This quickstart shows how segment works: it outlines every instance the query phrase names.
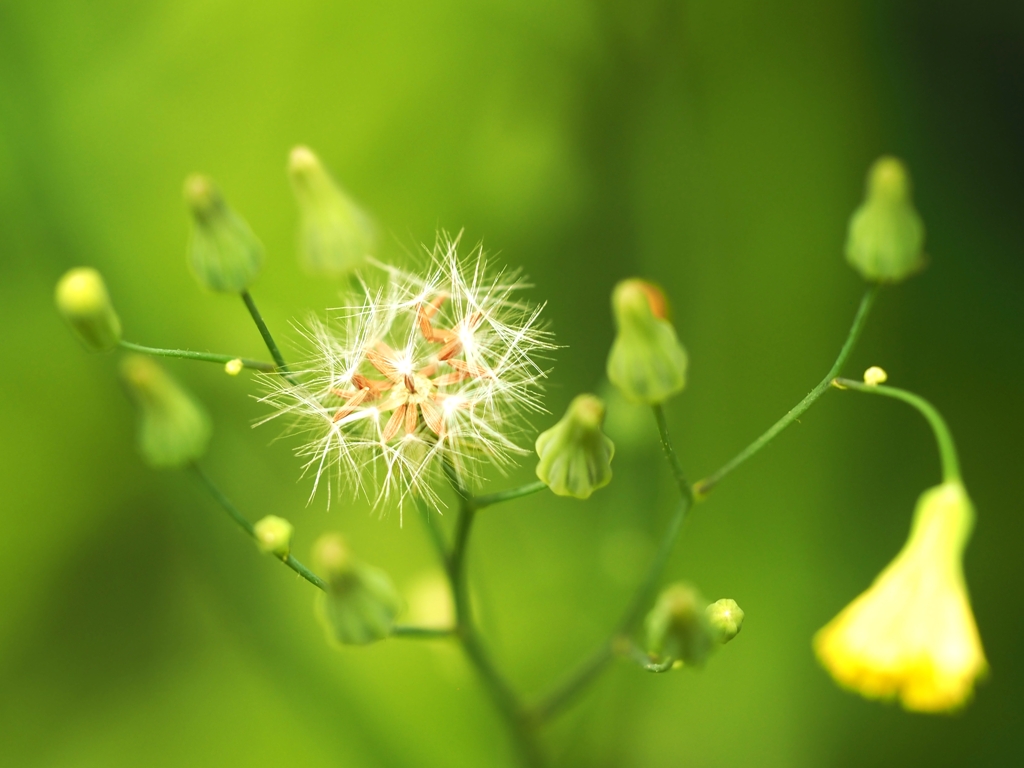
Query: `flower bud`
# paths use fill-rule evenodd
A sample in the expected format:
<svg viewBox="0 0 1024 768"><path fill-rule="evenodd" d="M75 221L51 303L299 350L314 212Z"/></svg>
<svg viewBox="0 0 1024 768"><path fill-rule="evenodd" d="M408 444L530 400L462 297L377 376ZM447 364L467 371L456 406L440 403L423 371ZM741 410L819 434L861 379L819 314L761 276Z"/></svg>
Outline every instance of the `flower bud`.
<svg viewBox="0 0 1024 768"><path fill-rule="evenodd" d="M923 244L924 238L924 226L912 202L910 179L902 162L892 157L880 157L869 170L866 198L850 218L846 247L846 260L868 281L886 283L899 282L922 268L924 264Z"/></svg>
<svg viewBox="0 0 1024 768"><path fill-rule="evenodd" d="M876 366L872 366L865 370L863 377L864 383L870 386L876 386L883 383L888 380L888 375L886 371L880 367Z"/></svg>
<svg viewBox="0 0 1024 768"><path fill-rule="evenodd" d="M178 467L194 461L205 453L211 431L210 423L205 410L156 363L148 357L133 355L124 359L121 365L121 375L130 395L139 408L138 440L140 451L149 464L159 467Z"/></svg>
<svg viewBox="0 0 1024 768"><path fill-rule="evenodd" d="M340 645L361 645L375 642L388 636L401 605L401 600L389 576L383 571L366 565L353 558L342 537L337 534L324 534L315 545L314 559L327 583L327 590L319 596L317 606L318 614L330 640Z"/></svg>
<svg viewBox="0 0 1024 768"><path fill-rule="evenodd" d="M666 301L660 289L642 280L634 278L620 282L614 289L612 303L618 331L607 361L607 374L610 381L630 400L654 406L683 390L688 357L672 326L666 319Z"/></svg>
<svg viewBox="0 0 1024 768"><path fill-rule="evenodd" d="M107 351L117 346L121 338L121 323L112 305L102 277L95 269L82 267L69 270L58 282L55 292L55 301L58 311L68 322L77 336L90 351Z"/></svg>
<svg viewBox="0 0 1024 768"><path fill-rule="evenodd" d="M268 515L259 520L254 526L257 545L262 553L273 555L282 559L286 559L290 552L290 543L294 528L290 522L278 516Z"/></svg>
<svg viewBox="0 0 1024 768"><path fill-rule="evenodd" d="M201 175L193 175L186 180L184 190L185 199L191 213L193 224L188 249L189 260L194 274L201 284L211 290L232 293L241 293L256 279L261 270L264 256L263 247L248 225L225 201L211 179Z"/></svg>
<svg viewBox="0 0 1024 768"><path fill-rule="evenodd" d="M308 271L319 274L338 275L350 272L363 264L366 258L373 251L375 236L370 219L333 180L316 155L308 147L298 146L290 154L288 171L300 213L299 248L300 257Z"/></svg>
<svg viewBox="0 0 1024 768"><path fill-rule="evenodd" d="M556 425L539 435L536 442L536 451L539 457L536 474L557 495L586 499L596 490L608 484L612 479L611 461L614 454L614 444L601 430L605 413L604 403L594 395L582 394L574 399L563 417Z"/></svg>
<svg viewBox="0 0 1024 768"><path fill-rule="evenodd" d="M733 599L721 599L708 606L705 612L712 635L717 642L721 644L727 643L731 640L740 632L744 617L744 612Z"/></svg>
<svg viewBox="0 0 1024 768"><path fill-rule="evenodd" d="M668 659L682 660L685 664L696 666L703 664L712 649L713 635L705 612L706 604L696 588L686 583L677 583L666 588L659 597L653 609L647 616L646 625L649 651Z"/></svg>

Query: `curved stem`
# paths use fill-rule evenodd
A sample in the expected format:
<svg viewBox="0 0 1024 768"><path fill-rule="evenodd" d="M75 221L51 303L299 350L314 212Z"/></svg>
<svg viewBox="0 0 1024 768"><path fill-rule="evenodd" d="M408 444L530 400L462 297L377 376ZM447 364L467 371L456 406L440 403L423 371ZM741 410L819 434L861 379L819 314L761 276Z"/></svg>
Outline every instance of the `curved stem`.
<svg viewBox="0 0 1024 768"><path fill-rule="evenodd" d="M842 390L846 389L898 399L916 408L925 418L931 426L938 446L942 468L944 482L960 481L960 466L954 440L947 424L936 408L922 397L906 390L882 385L869 385L858 381L846 379L835 379L832 383L836 388Z"/></svg>
<svg viewBox="0 0 1024 768"><path fill-rule="evenodd" d="M257 539L254 525L242 514L197 463L190 464L193 471L205 489L211 496L248 535L255 540ZM290 554L280 561L310 583L322 590L326 591L327 583Z"/></svg>
<svg viewBox="0 0 1024 768"><path fill-rule="evenodd" d="M577 670L532 708L531 718L534 723L541 723L559 713L600 674L617 653L628 652L629 642L628 637L633 632L653 598L664 570L681 533L683 525L694 500L693 491L686 479L672 442L664 412L659 404L654 409L664 452L679 488L681 499L663 536L657 552L649 567L644 579L637 587L614 632Z"/></svg>
<svg viewBox="0 0 1024 768"><path fill-rule="evenodd" d="M507 490L474 497L473 502L474 507L478 510L492 505L520 498L547 489L548 486L540 480Z"/></svg>
<svg viewBox="0 0 1024 768"><path fill-rule="evenodd" d="M290 380L291 372L284 360L282 355L250 293L246 290L241 292L241 296L266 345L280 372Z"/></svg>
<svg viewBox="0 0 1024 768"><path fill-rule="evenodd" d="M699 501L706 497L716 484L737 467L759 451L787 427L796 420L819 398L829 389L832 379L836 377L852 351L862 331L871 307L878 292L878 286L872 285L864 294L846 340L835 362L823 380L792 409L757 439L717 471L696 483L694 487L695 500Z"/></svg>
<svg viewBox="0 0 1024 768"><path fill-rule="evenodd" d="M189 350L165 349L146 346L127 341L122 339L118 344L123 348L133 351L154 356L170 357L223 364L236 360L241 360L242 367L267 372L273 372L277 370L277 366L273 363L255 360L228 355L193 351Z"/></svg>

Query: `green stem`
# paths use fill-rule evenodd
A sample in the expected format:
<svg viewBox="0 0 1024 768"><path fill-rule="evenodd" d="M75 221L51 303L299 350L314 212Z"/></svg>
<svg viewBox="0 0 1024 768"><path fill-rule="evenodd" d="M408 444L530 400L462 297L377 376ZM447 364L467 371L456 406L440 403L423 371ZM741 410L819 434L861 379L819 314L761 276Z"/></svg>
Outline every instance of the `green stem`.
<svg viewBox="0 0 1024 768"><path fill-rule="evenodd" d="M436 628L405 625L397 625L391 628L390 636L393 637L415 639L431 639L452 637L456 632L454 628Z"/></svg>
<svg viewBox="0 0 1024 768"><path fill-rule="evenodd" d="M473 507L478 510L496 504L533 494L546 489L548 486L540 480L507 490L473 497Z"/></svg>
<svg viewBox="0 0 1024 768"><path fill-rule="evenodd" d="M456 470L445 461L443 467L448 480L460 500L454 542L449 555L442 535L430 516L432 512L421 500L417 501L447 573L455 607L456 621L456 633L470 662L475 668L488 694L506 721L523 765L533 768L539 768L546 763L525 717L523 708L516 693L497 669L478 633L473 619L469 594L466 561L470 536L478 507L478 500L474 498L462 482Z"/></svg>
<svg viewBox="0 0 1024 768"><path fill-rule="evenodd" d="M290 376L291 372L285 362L281 353L253 299L248 290L241 291L241 296L267 347L280 372L287 378L291 380Z"/></svg>
<svg viewBox="0 0 1024 768"><path fill-rule="evenodd" d="M679 488L681 499L663 536L656 554L649 567L644 579L635 591L614 632L574 673L532 708L531 720L538 724L558 714L601 673L609 662L619 653L652 601L662 575L680 535L687 515L694 501L693 491L686 479L671 439L662 406L656 405L654 410L664 452Z"/></svg>
<svg viewBox="0 0 1024 768"><path fill-rule="evenodd" d="M193 463L191 467L205 489L211 496L248 535L255 540L257 539L254 525L243 515L239 511L227 497L213 482L197 463ZM295 558L290 555L280 561L310 583L322 590L326 591L327 583Z"/></svg>
<svg viewBox="0 0 1024 768"><path fill-rule="evenodd" d="M273 372L278 369L273 363L255 360L228 355L183 350L156 348L121 340L119 343L121 347L133 351L154 356L169 357L225 364L234 360L240 360L243 367L266 372Z"/></svg>
<svg viewBox="0 0 1024 768"><path fill-rule="evenodd" d="M832 385L841 390L847 389L865 393L884 396L900 400L916 408L925 418L931 426L938 446L944 482L960 481L960 467L956 447L950 430L944 419L934 406L922 397L906 390L882 385L869 385L859 381L842 378L833 380Z"/></svg>
<svg viewBox="0 0 1024 768"><path fill-rule="evenodd" d="M870 310L878 291L878 287L874 285L867 289L862 299L846 340L835 362L823 380L792 409L757 439L717 471L696 483L694 487L695 500L699 501L706 497L718 482L764 447L788 426L799 418L809 407L829 389L832 379L838 375L853 349L863 329Z"/></svg>

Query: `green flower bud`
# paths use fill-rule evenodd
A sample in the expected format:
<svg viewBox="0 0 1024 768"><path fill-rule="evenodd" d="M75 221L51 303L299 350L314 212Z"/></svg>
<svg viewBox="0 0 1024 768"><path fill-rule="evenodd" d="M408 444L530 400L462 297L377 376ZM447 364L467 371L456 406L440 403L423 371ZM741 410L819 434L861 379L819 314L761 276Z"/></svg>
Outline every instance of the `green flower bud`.
<svg viewBox="0 0 1024 768"><path fill-rule="evenodd" d="M713 635L705 612L706 604L696 588L686 583L677 583L668 587L661 593L653 609L646 618L646 626L649 650L667 659L676 659L693 666L702 665L712 649Z"/></svg>
<svg viewBox="0 0 1024 768"><path fill-rule="evenodd" d="M209 419L203 408L156 363L148 357L134 355L125 358L121 365L121 376L131 396L139 408L139 420L138 439L140 451L149 464L159 467L175 467L185 465L201 457L206 450L211 431Z"/></svg>
<svg viewBox="0 0 1024 768"><path fill-rule="evenodd" d="M634 278L620 282L614 289L612 303L618 331L607 361L607 374L610 381L631 401L652 405L661 403L684 389L687 363L687 356L672 326L666 319L666 304L664 296L659 288L642 280Z"/></svg>
<svg viewBox="0 0 1024 768"><path fill-rule="evenodd" d="M316 274L339 275L350 272L362 265L373 250L375 238L373 227L369 218L334 181L313 152L305 146L297 146L290 154L288 170L300 214L299 252L306 269Z"/></svg>
<svg viewBox="0 0 1024 768"><path fill-rule="evenodd" d="M273 555L282 559L286 559L290 552L290 543L294 528L290 522L278 516L268 515L259 520L254 526L257 545L262 553Z"/></svg>
<svg viewBox="0 0 1024 768"><path fill-rule="evenodd" d="M608 484L612 479L611 461L614 454L614 444L601 430L605 412L604 403L594 395L582 394L574 399L563 417L555 426L539 435L536 442L536 450L539 457L536 474L557 495L586 499L596 490Z"/></svg>
<svg viewBox="0 0 1024 768"><path fill-rule="evenodd" d="M102 277L95 269L82 267L69 270L58 282L55 292L55 301L58 311L68 322L77 336L90 351L107 351L117 346L121 338L121 323L113 308Z"/></svg>
<svg viewBox="0 0 1024 768"><path fill-rule="evenodd" d="M905 167L898 159L891 157L880 157L869 170L866 199L850 218L846 248L846 260L868 281L886 283L898 282L920 270L924 264L923 244L924 238L924 226L912 202L910 180Z"/></svg>
<svg viewBox="0 0 1024 768"><path fill-rule="evenodd" d="M353 558L342 537L337 534L324 534L315 545L314 559L328 585L327 590L318 596L317 611L330 640L340 645L361 645L376 642L388 636L401 606L401 600L389 576L383 571L366 565Z"/></svg>
<svg viewBox="0 0 1024 768"><path fill-rule="evenodd" d="M260 273L264 256L263 247L246 222L228 206L211 179L201 175L193 175L186 180L184 190L185 199L192 215L192 228L188 249L189 260L195 277L208 289L221 292L240 293L248 288Z"/></svg>
<svg viewBox="0 0 1024 768"><path fill-rule="evenodd" d="M706 614L711 633L718 643L724 644L730 641L740 632L744 617L744 612L733 599L720 599L707 607Z"/></svg>

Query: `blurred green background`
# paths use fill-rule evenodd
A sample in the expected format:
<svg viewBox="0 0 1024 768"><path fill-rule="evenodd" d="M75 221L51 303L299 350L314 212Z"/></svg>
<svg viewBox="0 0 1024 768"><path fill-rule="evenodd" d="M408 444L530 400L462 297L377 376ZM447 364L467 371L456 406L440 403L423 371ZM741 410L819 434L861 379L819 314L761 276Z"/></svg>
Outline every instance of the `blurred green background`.
<svg viewBox="0 0 1024 768"><path fill-rule="evenodd" d="M337 303L340 285L304 276L295 260L296 213L283 169L290 146L308 142L381 224L384 257L402 259L441 228L459 230L530 274L560 342L547 405L557 415L576 392L599 387L612 329L607 296L616 279L638 272L665 285L692 362L690 387L668 410L691 480L713 471L797 401L829 369L864 287L841 257L846 220L859 199L868 162L887 151L908 161L928 231L929 270L882 296L847 374L875 364L937 404L953 426L979 516L966 570L992 673L967 711L952 717L916 716L839 691L810 654L810 635L867 584L903 543L915 497L939 478L935 449L923 420L901 404L833 393L727 482L692 517L668 575L696 581L709 598L734 597L748 614L744 632L702 671L650 676L620 663L543 738L555 766L847 766L1011 764L1022 751L1022 431L1024 412L1024 6L1018 3L876 2L322 2L0 1L0 323L6 371L0 382L0 763L11 766L504 766L512 760L502 727L456 650L443 643L392 641L339 653L327 647L312 612L313 590L257 552L184 474L152 472L135 455L132 412L116 381L115 357L86 355L52 311L52 285L67 267L92 264L103 272L132 341L266 356L239 300L202 293L187 274L181 181L193 170L210 173L268 246L268 268L253 293L288 350L296 338L288 322ZM649 425L637 440L620 437L615 482L586 504L544 495L490 510L481 518L470 565L489 643L515 684L529 695L543 690L606 635L641 572L674 498ZM167 363L214 411L215 437L205 465L252 519L272 512L294 520L300 556L323 529L342 529L359 552L411 590L434 566L419 520L375 515L364 505L305 504L309 486L275 427L249 428L260 412L249 375L228 378L214 365ZM494 490L531 477L530 460L513 479L494 479Z"/></svg>

